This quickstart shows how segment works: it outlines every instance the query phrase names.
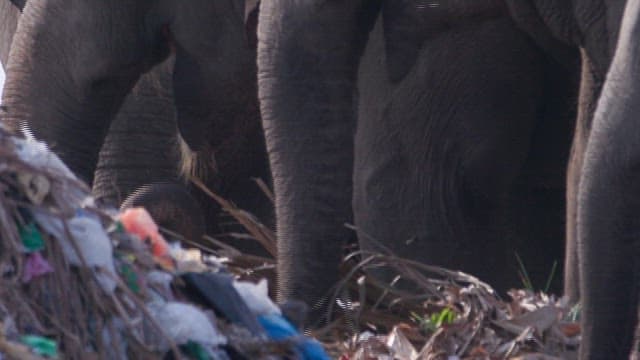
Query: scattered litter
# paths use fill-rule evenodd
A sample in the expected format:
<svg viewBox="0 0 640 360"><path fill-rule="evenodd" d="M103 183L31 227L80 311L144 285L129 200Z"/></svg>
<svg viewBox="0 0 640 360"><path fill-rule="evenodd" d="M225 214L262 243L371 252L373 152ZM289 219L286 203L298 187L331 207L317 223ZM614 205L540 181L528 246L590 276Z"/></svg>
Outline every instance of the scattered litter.
<svg viewBox="0 0 640 360"><path fill-rule="evenodd" d="M169 251L167 242L159 232L159 228L155 223L148 212L143 208L127 208L120 216L120 220L126 231L139 237L139 238L150 242L151 246L151 251L154 256L160 257L167 256Z"/></svg>
<svg viewBox="0 0 640 360"><path fill-rule="evenodd" d="M415 359L418 355L414 347L404 334L400 328L401 327L396 326L387 337L386 345L391 351L396 358L405 359Z"/></svg>
<svg viewBox="0 0 640 360"><path fill-rule="evenodd" d="M191 341L204 345L213 347L227 343L226 337L217 330L209 319L202 311L191 305L182 303L175 302L161 303L155 302L148 305L149 310L152 317L174 343L179 344L185 344ZM159 346L159 350L164 352L169 350L170 346L166 343Z"/></svg>
<svg viewBox="0 0 640 360"><path fill-rule="evenodd" d="M329 360L329 359L320 343L313 339L306 338L299 333L295 327L282 316L278 314L266 314L258 316L258 319L271 339L283 341L284 340L292 342L295 347L296 358L307 360Z"/></svg>
<svg viewBox="0 0 640 360"><path fill-rule="evenodd" d="M257 315L276 314L281 315L281 309L268 297L268 285L266 279L261 279L258 283L254 283L246 281L234 281L233 284L236 290L253 313Z"/></svg>
<svg viewBox="0 0 640 360"><path fill-rule="evenodd" d="M38 174L24 173L19 173L18 176L18 180L25 194L33 204L40 205L44 200L45 197L49 194L50 190L50 184L48 180L42 175Z"/></svg>
<svg viewBox="0 0 640 360"><path fill-rule="evenodd" d="M36 227L35 223L31 222L26 226L21 229L20 234L22 241L24 247L27 252L36 252L44 249L44 241L40 232Z"/></svg>
<svg viewBox="0 0 640 360"><path fill-rule="evenodd" d="M261 336L263 332L257 320L256 316L235 289L233 285L233 280L231 274L217 273L189 273L183 275L182 278L187 286L187 290L197 295L221 316L227 319L232 323L243 326L256 336Z"/></svg>
<svg viewBox="0 0 640 360"><path fill-rule="evenodd" d="M32 335L26 335L21 338L22 343L30 347L33 352L38 355L41 355L53 358L56 358L58 354L57 345L55 341L48 339L44 337Z"/></svg>
<svg viewBox="0 0 640 360"><path fill-rule="evenodd" d="M49 264L47 260L42 257L41 253L35 252L27 255L26 260L24 267L22 281L26 283L30 282L34 278L50 273L54 271L53 267Z"/></svg>
<svg viewBox="0 0 640 360"><path fill-rule="evenodd" d="M124 212L96 207L87 186L79 181L60 160L37 141L11 138L0 130L0 236L3 240L0 244L0 359L40 360L48 358L160 359L164 357L219 360L241 357L252 359L281 359L284 355L296 353L307 337L297 334L296 343L271 339L253 311L255 303L268 304L270 312L279 313L279 309L268 298L267 282L258 284L250 308L233 284L238 278L226 269L228 261L197 250L183 248L180 244L168 244L145 209L129 209Z"/></svg>
<svg viewBox="0 0 640 360"><path fill-rule="evenodd" d="M565 299L525 290L513 290L508 293L512 301L502 300L491 287L470 275L396 257L392 254L372 254L362 252L358 263L349 257L345 263L345 278L339 285L333 301L337 304L347 303L351 306L336 307L337 319L327 328L314 334L324 343L332 357L345 360L362 359L462 359L576 359L579 340L579 325L565 319L571 310ZM395 287L393 282L385 284L366 276L366 267L377 268L385 267L404 280L403 288ZM348 299L361 299L357 303ZM335 338L349 339L340 341Z"/></svg>

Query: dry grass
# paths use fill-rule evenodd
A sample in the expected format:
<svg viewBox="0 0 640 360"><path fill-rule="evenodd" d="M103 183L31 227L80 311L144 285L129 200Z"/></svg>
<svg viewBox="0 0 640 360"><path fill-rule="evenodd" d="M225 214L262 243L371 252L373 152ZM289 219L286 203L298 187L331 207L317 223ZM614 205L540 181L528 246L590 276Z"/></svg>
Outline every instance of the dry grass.
<svg viewBox="0 0 640 360"><path fill-rule="evenodd" d="M325 343L335 357L347 359L366 359L383 355L405 359L448 359L450 355L462 359L507 359L536 354L541 359L557 357L564 359L575 357L578 341L576 324L564 319L569 310L563 302L551 296L522 290L512 290L508 301L501 299L491 287L470 275L395 257L391 254L352 254L359 259L358 263L352 260L347 273L335 292L342 314L329 326L314 333ZM384 267L398 275L389 283L382 283L367 275L367 269Z"/></svg>

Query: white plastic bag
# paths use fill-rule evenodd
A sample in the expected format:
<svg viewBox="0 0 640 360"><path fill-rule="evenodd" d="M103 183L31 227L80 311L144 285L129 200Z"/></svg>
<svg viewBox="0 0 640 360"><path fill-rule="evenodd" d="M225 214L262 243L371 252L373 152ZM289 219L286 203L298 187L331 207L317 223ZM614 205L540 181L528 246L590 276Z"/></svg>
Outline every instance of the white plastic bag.
<svg viewBox="0 0 640 360"><path fill-rule="evenodd" d="M218 332L205 313L192 305L176 302L154 302L147 305L151 315L167 335L178 345L193 341L205 346L209 346L214 347L226 344L227 340L225 336ZM156 345L163 351L169 350L169 346L166 342Z"/></svg>
<svg viewBox="0 0 640 360"><path fill-rule="evenodd" d="M256 284L251 282L241 281L234 281L233 283L235 288L254 315L270 315L274 314L281 315L281 310L270 298L268 294L268 284L266 279L262 279Z"/></svg>
<svg viewBox="0 0 640 360"><path fill-rule="evenodd" d="M106 274L96 273L97 279L104 291L110 294L115 290L116 284L115 278L116 273L113 261L113 255L112 244L103 227L99 220L94 217L88 216L75 216L67 221L69 231L73 237L88 267L100 267L105 271L111 274ZM42 211L35 209L33 215L37 223L46 231L58 239L66 259L71 265L82 266L83 264L74 247L68 237L62 220Z"/></svg>

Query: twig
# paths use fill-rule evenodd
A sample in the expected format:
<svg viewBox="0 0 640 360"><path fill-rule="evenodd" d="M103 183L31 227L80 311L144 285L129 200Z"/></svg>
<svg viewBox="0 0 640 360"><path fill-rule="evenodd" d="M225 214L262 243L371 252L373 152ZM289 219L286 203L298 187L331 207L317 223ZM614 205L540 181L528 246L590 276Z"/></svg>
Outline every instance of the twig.
<svg viewBox="0 0 640 360"><path fill-rule="evenodd" d="M218 203L222 208L230 214L251 233L262 246L275 258L277 258L277 253L276 238L274 233L263 225L259 223L247 216L247 213L239 209L229 201L212 192L200 179L194 177L190 180L199 188Z"/></svg>

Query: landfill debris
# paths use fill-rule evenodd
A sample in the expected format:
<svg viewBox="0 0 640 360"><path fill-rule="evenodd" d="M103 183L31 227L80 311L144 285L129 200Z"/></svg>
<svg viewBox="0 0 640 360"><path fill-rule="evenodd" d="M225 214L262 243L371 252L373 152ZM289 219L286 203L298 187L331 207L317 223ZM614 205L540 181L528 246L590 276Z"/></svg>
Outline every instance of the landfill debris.
<svg viewBox="0 0 640 360"><path fill-rule="evenodd" d="M387 347L392 350L393 353L396 358L407 359L415 359L418 354L415 349L415 348L407 338L402 331L400 327L396 326L387 337L386 342Z"/></svg>
<svg viewBox="0 0 640 360"><path fill-rule="evenodd" d="M169 246L164 238L160 233L158 227L155 223L146 209L138 207L139 208L128 208L120 215L119 219L127 232L137 236L144 241L149 243L152 255L157 259L158 263L168 270L174 269L174 262L169 253Z"/></svg>
<svg viewBox="0 0 640 360"><path fill-rule="evenodd" d="M53 267L42 257L41 253L35 252L27 255L25 264L24 265L24 270L22 280L24 283L28 283L34 278L50 273L54 271Z"/></svg>
<svg viewBox="0 0 640 360"><path fill-rule="evenodd" d="M254 283L247 281L234 281L233 285L246 304L248 305L252 313L259 315L272 314L276 314L280 315L282 312L280 308L268 297L268 285L266 279L261 279L258 283Z"/></svg>
<svg viewBox="0 0 640 360"><path fill-rule="evenodd" d="M20 230L20 234L24 247L27 252L35 252L44 249L44 241L40 232L36 227L35 223L31 222Z"/></svg>
<svg viewBox="0 0 640 360"><path fill-rule="evenodd" d="M35 354L53 358L56 358L58 354L57 345L55 341L48 339L44 337L31 335L26 335L21 338L22 343L30 347Z"/></svg>
<svg viewBox="0 0 640 360"><path fill-rule="evenodd" d="M335 291L333 315L339 315L329 326L314 333L325 345L332 357L344 360L367 359L401 359L406 360L433 359L576 359L580 336L579 324L569 317L572 311L566 299L527 290L512 290L508 293L512 300L503 300L489 285L470 275L399 258L390 253L367 253L361 252L356 263L353 256L345 262L345 277ZM367 267L378 269L383 267L398 274L391 283L383 283L367 275ZM395 286L402 281L403 286Z"/></svg>
<svg viewBox="0 0 640 360"><path fill-rule="evenodd" d="M148 305L149 311L153 318L175 344L186 344L189 342L194 342L202 345L214 347L226 344L227 340L225 336L219 333L207 316L200 310L192 305L176 302L169 302L163 303L153 302ZM170 347L169 343L162 343L158 346L161 351L168 351Z"/></svg>
<svg viewBox="0 0 640 360"><path fill-rule="evenodd" d="M16 139L0 130L0 255L0 359L40 359L51 358L161 359L165 357L199 359L279 359L301 352L301 345L311 341L292 327L291 336L273 339L259 320L264 308L277 315L281 311L268 298L266 283L260 283L250 296L241 296L235 285L237 278L226 269L224 260L167 242L145 209L129 209L121 214L115 209L98 208L88 190L45 145L32 139ZM324 349L315 341L317 354L307 359L325 359ZM243 283L239 288L243 290L251 286Z"/></svg>
<svg viewBox="0 0 640 360"><path fill-rule="evenodd" d="M249 304L244 301L233 285L233 280L231 274L209 273L189 273L182 276L182 277L188 289L197 295L221 316L236 324L242 325L254 335L259 336L263 335L264 331L258 322L256 317L256 313L251 311Z"/></svg>
<svg viewBox="0 0 640 360"><path fill-rule="evenodd" d="M327 360L329 359L320 343L316 340L304 337L298 331L291 323L280 314L265 314L258 316L259 321L265 329L270 338L274 340L287 340L293 343L295 347L295 356L300 359L307 360Z"/></svg>

